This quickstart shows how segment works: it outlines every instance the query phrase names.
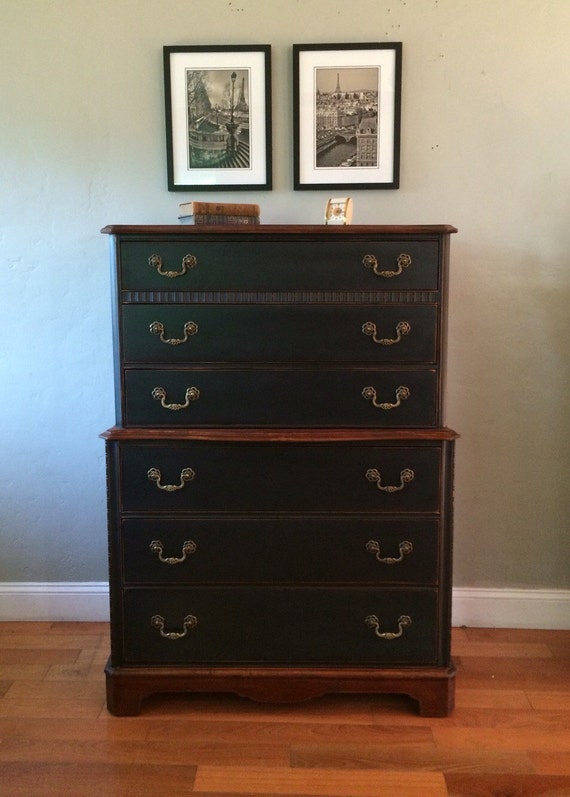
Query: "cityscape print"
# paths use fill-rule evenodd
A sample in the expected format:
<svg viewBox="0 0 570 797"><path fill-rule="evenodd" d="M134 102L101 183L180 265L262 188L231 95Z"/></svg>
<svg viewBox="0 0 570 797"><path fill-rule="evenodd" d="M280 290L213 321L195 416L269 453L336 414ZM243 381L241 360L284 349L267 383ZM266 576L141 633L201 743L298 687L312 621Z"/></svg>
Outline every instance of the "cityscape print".
<svg viewBox="0 0 570 797"><path fill-rule="evenodd" d="M350 67L330 68L315 68L315 168L377 168L379 160L378 126L380 73L380 67Z"/></svg>
<svg viewBox="0 0 570 797"><path fill-rule="evenodd" d="M250 80L249 69L210 69L204 70L186 69L188 153L188 169L224 168L231 169L250 169L250 119L249 90Z"/></svg>

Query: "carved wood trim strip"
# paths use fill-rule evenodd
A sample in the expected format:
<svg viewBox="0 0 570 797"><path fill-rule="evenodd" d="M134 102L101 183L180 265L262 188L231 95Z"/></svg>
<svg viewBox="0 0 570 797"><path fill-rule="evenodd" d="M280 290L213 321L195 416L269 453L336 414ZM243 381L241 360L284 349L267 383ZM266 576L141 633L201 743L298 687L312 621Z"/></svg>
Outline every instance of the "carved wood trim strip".
<svg viewBox="0 0 570 797"><path fill-rule="evenodd" d="M436 303L439 298L438 291L274 291L164 291L122 291L121 300L124 304L138 303L177 304L288 304L292 303L299 304L401 304Z"/></svg>

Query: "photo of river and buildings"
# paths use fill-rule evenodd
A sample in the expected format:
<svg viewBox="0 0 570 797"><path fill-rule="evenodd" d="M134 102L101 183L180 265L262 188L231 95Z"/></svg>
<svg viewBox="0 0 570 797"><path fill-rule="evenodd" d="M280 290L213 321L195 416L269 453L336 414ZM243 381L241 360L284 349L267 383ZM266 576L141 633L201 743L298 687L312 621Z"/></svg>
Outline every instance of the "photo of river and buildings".
<svg viewBox="0 0 570 797"><path fill-rule="evenodd" d="M329 68L315 68L315 168L377 168L379 157L378 131L380 67L349 67Z"/></svg>
<svg viewBox="0 0 570 797"><path fill-rule="evenodd" d="M250 117L249 94L250 77L248 69L212 69L202 70L186 69L188 148L188 169L226 168L230 169L250 167Z"/></svg>

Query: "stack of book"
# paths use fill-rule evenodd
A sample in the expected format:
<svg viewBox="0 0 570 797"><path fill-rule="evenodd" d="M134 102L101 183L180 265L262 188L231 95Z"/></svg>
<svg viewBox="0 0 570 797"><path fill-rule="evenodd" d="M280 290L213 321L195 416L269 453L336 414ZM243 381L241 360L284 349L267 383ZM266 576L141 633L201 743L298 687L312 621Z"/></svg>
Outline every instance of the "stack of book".
<svg viewBox="0 0 570 797"><path fill-rule="evenodd" d="M179 203L179 213L178 218L181 224L228 225L253 225L260 224L260 205L252 203L221 203L198 201Z"/></svg>

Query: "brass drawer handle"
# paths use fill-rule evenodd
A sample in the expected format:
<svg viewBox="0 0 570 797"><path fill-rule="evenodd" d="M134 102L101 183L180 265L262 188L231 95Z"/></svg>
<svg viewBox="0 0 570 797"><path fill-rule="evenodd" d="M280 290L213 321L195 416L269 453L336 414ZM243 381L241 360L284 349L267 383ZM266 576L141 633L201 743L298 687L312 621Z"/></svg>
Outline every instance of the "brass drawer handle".
<svg viewBox="0 0 570 797"><path fill-rule="evenodd" d="M182 268L180 271L169 270L165 271L163 269L163 261L161 255L153 254L149 259L149 265L157 270L160 275L169 278L175 278L184 275L188 269L193 268L197 263L197 257L188 254L183 257L181 262Z"/></svg>
<svg viewBox="0 0 570 797"><path fill-rule="evenodd" d="M196 627L198 622L196 617L193 615L188 615L184 618L183 625L184 631L180 632L165 632L164 629L165 619L160 615L154 615L151 619L151 624L154 628L158 628L162 637L174 641L183 638L187 635L189 629L192 629Z"/></svg>
<svg viewBox="0 0 570 797"><path fill-rule="evenodd" d="M150 543L149 547L152 552L157 554L160 561L161 562L168 565L174 565L179 564L185 561L188 555L190 555L195 552L197 547L195 541L189 540L184 542L182 548L182 557L163 557L163 551L164 547L162 541L158 540L154 540Z"/></svg>
<svg viewBox="0 0 570 797"><path fill-rule="evenodd" d="M362 326L362 332L366 335L371 337L374 343L386 346L390 346L399 343L403 336L407 335L411 330L411 325L406 321L402 321L398 322L395 328L396 334L396 338L377 338L377 328L375 323L369 321L364 323Z"/></svg>
<svg viewBox="0 0 570 797"><path fill-rule="evenodd" d="M400 275L403 271L404 268L408 268L412 262L411 255L403 253L398 256L397 260L398 270L394 271L388 270L379 270L379 264L377 258L371 254L366 254L363 258L362 262L365 267L373 270L376 275L385 278L391 278Z"/></svg>
<svg viewBox="0 0 570 797"><path fill-rule="evenodd" d="M403 561L405 555L412 553L413 549L412 543L408 541L403 541L399 543L399 557L380 557L380 544L375 540L371 540L366 543L366 548L367 552L374 554L377 561L383 564L391 565L399 563Z"/></svg>
<svg viewBox="0 0 570 797"><path fill-rule="evenodd" d="M161 471L156 468L150 468L147 473L148 479L155 482L158 488L165 491L170 492L176 491L182 489L186 483L193 480L195 476L195 472L190 468L183 468L180 474L180 482L177 486L172 484L164 485L160 484L161 476Z"/></svg>
<svg viewBox="0 0 570 797"><path fill-rule="evenodd" d="M366 399L372 401L374 407L384 410L390 410L399 407L402 401L408 399L410 395L410 390L405 386L399 386L395 392L396 401L395 403L383 402L376 402L377 395L376 390L370 386L364 388L361 395Z"/></svg>
<svg viewBox="0 0 570 797"><path fill-rule="evenodd" d="M167 398L166 390L162 387L155 387L152 391L152 396L155 400L159 400L163 408L175 411L187 408L192 400L193 401L198 399L200 395L200 391L195 387L187 388L185 394L185 401L183 404L179 403L166 403L166 396Z"/></svg>
<svg viewBox="0 0 570 797"><path fill-rule="evenodd" d="M399 486L391 486L393 485L383 486L381 483L381 476L379 471L376 468L367 470L366 477L370 482L376 482L379 490L389 493L400 491L404 488L405 484L411 482L414 478L414 471L410 469L405 469L400 472L401 481Z"/></svg>
<svg viewBox="0 0 570 797"><path fill-rule="evenodd" d="M189 336L195 335L198 331L198 325L192 321L186 322L183 329L184 333L184 338L165 338L164 334L165 332L165 328L162 322L156 321L150 324L149 330L152 334L159 335L161 342L174 346L182 344L187 341Z"/></svg>
<svg viewBox="0 0 570 797"><path fill-rule="evenodd" d="M366 618L365 622L368 627L375 630L374 631L377 637L387 640L393 640L399 638L403 635L404 629L408 628L412 625L412 621L410 617L406 615L400 616L398 620L398 632L380 632L380 623L378 617L375 615L370 615Z"/></svg>

